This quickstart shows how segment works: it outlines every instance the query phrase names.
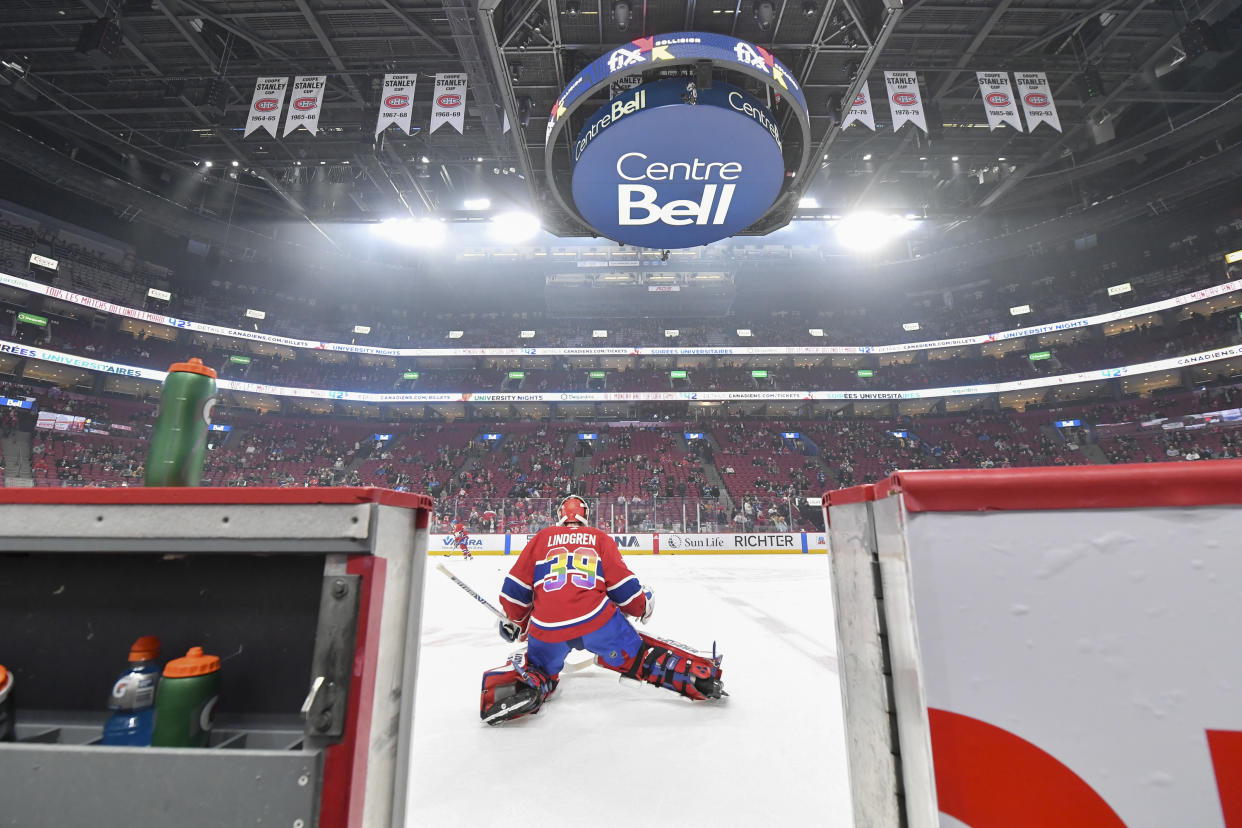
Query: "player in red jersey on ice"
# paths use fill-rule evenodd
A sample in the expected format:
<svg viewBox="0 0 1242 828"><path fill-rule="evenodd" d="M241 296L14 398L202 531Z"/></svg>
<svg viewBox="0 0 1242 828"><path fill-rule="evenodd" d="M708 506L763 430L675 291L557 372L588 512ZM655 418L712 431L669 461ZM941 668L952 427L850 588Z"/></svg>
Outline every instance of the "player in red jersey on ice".
<svg viewBox="0 0 1242 828"><path fill-rule="evenodd" d="M527 640L527 651L513 654L507 665L484 674L480 716L490 725L536 712L557 685L566 657L575 648L594 653L596 664L619 673L625 678L665 687L691 699L719 698L723 693L718 659L638 633L624 616L628 615L646 622L654 608L653 595L627 567L612 537L587 523L587 501L572 494L560 505L558 524L541 530L529 540L504 582L499 600L509 621L500 623L500 635L508 641Z"/></svg>
<svg viewBox="0 0 1242 828"><path fill-rule="evenodd" d="M472 555L469 549L469 535L463 523L459 522L456 525L453 537L454 542L463 555L466 560L472 560Z"/></svg>

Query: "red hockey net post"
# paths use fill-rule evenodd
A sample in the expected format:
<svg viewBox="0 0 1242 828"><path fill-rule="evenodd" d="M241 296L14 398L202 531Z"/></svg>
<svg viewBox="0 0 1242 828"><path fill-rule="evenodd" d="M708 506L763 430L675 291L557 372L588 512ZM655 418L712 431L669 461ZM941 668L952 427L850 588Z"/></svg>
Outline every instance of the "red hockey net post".
<svg viewBox="0 0 1242 828"><path fill-rule="evenodd" d="M939 825L941 813L971 826L1150 825L1242 826L1242 710L1237 703L1242 664L1234 655L1242 620L1242 461L1046 469L898 472L880 484L825 494L851 785L857 824L895 824L900 811L911 826Z"/></svg>

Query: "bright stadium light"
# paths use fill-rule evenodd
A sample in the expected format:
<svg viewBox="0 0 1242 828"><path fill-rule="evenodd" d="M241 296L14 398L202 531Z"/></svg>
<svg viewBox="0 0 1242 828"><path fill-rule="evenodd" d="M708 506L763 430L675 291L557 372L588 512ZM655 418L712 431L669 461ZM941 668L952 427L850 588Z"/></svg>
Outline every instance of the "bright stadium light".
<svg viewBox="0 0 1242 828"><path fill-rule="evenodd" d="M409 218L393 218L385 220L374 226L376 232L391 241L410 246L423 247L437 246L444 241L445 227L443 222L432 218L413 219Z"/></svg>
<svg viewBox="0 0 1242 828"><path fill-rule="evenodd" d="M844 246L855 251L865 252L879 249L912 229L913 223L908 219L898 216L864 212L850 214L838 222L836 229L837 240Z"/></svg>
<svg viewBox="0 0 1242 828"><path fill-rule="evenodd" d="M491 206L490 199L485 197L465 199L463 206L465 210L476 211L488 210Z"/></svg>
<svg viewBox="0 0 1242 828"><path fill-rule="evenodd" d="M541 230L539 220L535 215L524 212L509 212L497 215L491 221L491 235L495 240L505 242L518 242L528 240Z"/></svg>
<svg viewBox="0 0 1242 828"><path fill-rule="evenodd" d="M820 206L818 199L812 196L802 196L799 201L798 207L802 209L818 209Z"/></svg>

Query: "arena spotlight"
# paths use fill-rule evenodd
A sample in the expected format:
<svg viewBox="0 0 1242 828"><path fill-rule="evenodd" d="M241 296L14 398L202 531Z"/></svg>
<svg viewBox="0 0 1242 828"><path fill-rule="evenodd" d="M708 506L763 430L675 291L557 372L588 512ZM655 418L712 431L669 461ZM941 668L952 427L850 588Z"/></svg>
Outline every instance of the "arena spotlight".
<svg viewBox="0 0 1242 828"><path fill-rule="evenodd" d="M213 166L213 162L211 160L207 160L203 162L203 166L207 168L209 168Z"/></svg>
<svg viewBox="0 0 1242 828"><path fill-rule="evenodd" d="M618 30L624 31L628 28L631 18L631 4L626 0L614 0L612 8L612 13L614 22Z"/></svg>
<svg viewBox="0 0 1242 828"><path fill-rule="evenodd" d="M485 197L477 197L464 200L463 209L471 211L481 211L490 209L491 205L490 199Z"/></svg>
<svg viewBox="0 0 1242 828"><path fill-rule="evenodd" d="M413 219L406 217L387 219L374 226L375 232L388 240L405 245L416 247L435 247L443 242L445 234L445 226L443 222L432 218Z"/></svg>
<svg viewBox="0 0 1242 828"><path fill-rule="evenodd" d="M531 213L519 211L500 213L490 221L490 234L494 240L502 242L519 242L529 240L541 230L539 219Z"/></svg>
<svg viewBox="0 0 1242 828"><path fill-rule="evenodd" d="M580 11L580 3L576 0L566 0L564 10L567 16L572 17L576 17Z"/></svg>
<svg viewBox="0 0 1242 828"><path fill-rule="evenodd" d="M837 239L844 247L860 252L864 252L878 250L913 228L913 222L903 217L869 212L858 212L845 217L837 223L836 230Z"/></svg>
<svg viewBox="0 0 1242 828"><path fill-rule="evenodd" d="M818 3L814 0L803 0L802 9L804 16L809 17L813 17L818 11Z"/></svg>

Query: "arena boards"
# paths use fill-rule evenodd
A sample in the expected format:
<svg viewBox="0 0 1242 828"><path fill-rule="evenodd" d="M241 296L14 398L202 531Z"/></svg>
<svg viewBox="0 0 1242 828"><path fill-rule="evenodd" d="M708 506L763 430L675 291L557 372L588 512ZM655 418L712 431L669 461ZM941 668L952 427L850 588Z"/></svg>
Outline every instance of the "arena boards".
<svg viewBox="0 0 1242 828"><path fill-rule="evenodd" d="M671 533L615 533L613 537L623 554L630 555L674 554L827 554L826 533L818 532L794 532L790 533L713 533L693 534ZM471 553L483 555L518 555L532 534L498 534L470 533L468 540ZM451 534L432 534L428 552L434 555L449 555L460 554Z"/></svg>

